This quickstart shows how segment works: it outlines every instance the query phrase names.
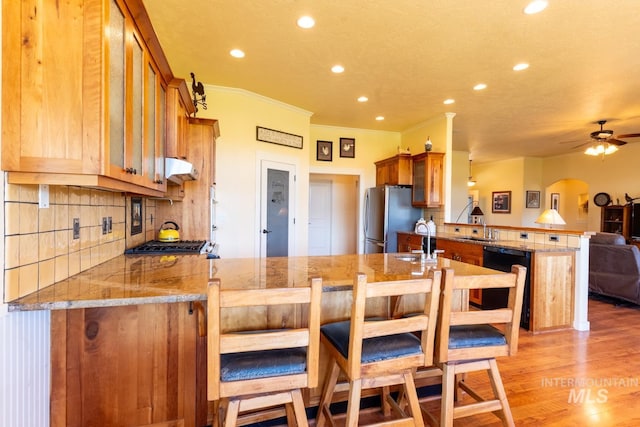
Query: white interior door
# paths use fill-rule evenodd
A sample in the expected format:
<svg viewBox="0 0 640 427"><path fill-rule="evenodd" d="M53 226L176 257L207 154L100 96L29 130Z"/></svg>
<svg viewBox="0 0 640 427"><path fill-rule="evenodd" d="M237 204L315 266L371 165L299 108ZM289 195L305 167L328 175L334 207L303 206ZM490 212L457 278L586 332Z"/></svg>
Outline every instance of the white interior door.
<svg viewBox="0 0 640 427"><path fill-rule="evenodd" d="M287 256L295 251L293 245L294 240L295 208L295 166L290 164L261 160L261 175L260 226L259 230L260 236L260 257Z"/></svg>
<svg viewBox="0 0 640 427"><path fill-rule="evenodd" d="M309 236L308 255L315 256L331 255L332 219L332 181L322 180L324 181L310 181L309 200L309 224L308 228Z"/></svg>

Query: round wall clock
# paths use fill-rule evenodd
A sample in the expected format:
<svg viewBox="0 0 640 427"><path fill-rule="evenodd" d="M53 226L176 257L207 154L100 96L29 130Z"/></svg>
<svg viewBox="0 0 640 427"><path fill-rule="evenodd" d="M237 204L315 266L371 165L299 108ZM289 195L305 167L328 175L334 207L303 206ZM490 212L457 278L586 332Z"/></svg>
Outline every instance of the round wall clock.
<svg viewBox="0 0 640 427"><path fill-rule="evenodd" d="M609 194L604 192L599 192L601 193L597 193L594 197L594 202L598 207L606 206L611 203L611 199Z"/></svg>

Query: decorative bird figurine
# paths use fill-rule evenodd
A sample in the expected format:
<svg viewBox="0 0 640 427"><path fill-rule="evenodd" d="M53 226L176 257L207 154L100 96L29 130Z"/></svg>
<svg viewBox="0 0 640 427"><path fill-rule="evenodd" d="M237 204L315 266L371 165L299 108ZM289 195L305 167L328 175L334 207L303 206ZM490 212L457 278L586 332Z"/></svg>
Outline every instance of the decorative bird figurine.
<svg viewBox="0 0 640 427"><path fill-rule="evenodd" d="M205 111L207 109L206 98L204 87L202 82L196 82L195 75L192 71L190 74L192 78L192 88L193 102L195 109L194 114L194 118L198 110L199 103Z"/></svg>

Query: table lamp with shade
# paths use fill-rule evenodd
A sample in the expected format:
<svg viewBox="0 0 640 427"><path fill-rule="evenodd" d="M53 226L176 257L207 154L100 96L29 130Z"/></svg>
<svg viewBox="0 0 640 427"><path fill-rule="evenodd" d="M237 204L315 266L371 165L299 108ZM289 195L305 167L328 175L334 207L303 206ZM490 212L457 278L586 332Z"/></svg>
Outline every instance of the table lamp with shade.
<svg viewBox="0 0 640 427"><path fill-rule="evenodd" d="M566 223L556 209L546 209L535 221L535 223L546 225L549 225L549 229L556 225L565 225Z"/></svg>

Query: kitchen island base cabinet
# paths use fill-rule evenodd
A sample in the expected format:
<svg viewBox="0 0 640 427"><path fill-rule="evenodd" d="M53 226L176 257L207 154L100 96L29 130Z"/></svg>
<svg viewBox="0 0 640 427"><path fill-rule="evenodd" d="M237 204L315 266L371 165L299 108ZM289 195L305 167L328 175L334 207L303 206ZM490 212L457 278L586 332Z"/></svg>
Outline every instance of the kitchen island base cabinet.
<svg viewBox="0 0 640 427"><path fill-rule="evenodd" d="M443 250L440 256L457 261L479 266L483 266L483 249L482 245L460 242L444 239L438 239L437 246L439 250ZM482 306L482 289L471 289L469 293L469 302L477 306Z"/></svg>
<svg viewBox="0 0 640 427"><path fill-rule="evenodd" d="M197 317L203 315L187 303L153 304L51 311L51 427L68 426L207 426L206 377L206 361L202 356L206 351L206 337L199 337Z"/></svg>
<svg viewBox="0 0 640 427"><path fill-rule="evenodd" d="M531 312L530 329L533 333L562 329L568 329L572 327L574 308L574 290L575 252L534 252L532 262L531 287Z"/></svg>

